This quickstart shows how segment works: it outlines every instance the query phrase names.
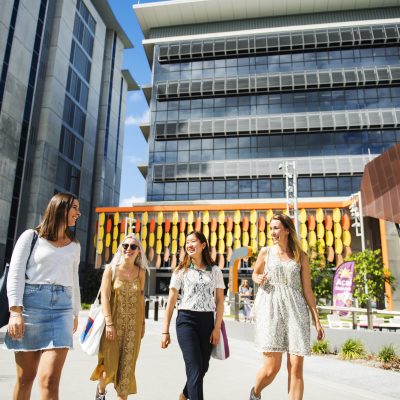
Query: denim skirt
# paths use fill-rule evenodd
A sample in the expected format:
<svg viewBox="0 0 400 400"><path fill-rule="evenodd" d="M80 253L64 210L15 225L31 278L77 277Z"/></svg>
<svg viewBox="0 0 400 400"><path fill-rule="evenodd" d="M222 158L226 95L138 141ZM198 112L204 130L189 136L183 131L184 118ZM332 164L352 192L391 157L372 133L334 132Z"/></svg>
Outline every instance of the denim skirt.
<svg viewBox="0 0 400 400"><path fill-rule="evenodd" d="M73 320L72 297L72 288L59 285L45 284L26 284L23 298L24 336L20 339L12 339L7 333L5 339L5 348L9 350L18 351L34 351L58 348L73 348Z"/></svg>

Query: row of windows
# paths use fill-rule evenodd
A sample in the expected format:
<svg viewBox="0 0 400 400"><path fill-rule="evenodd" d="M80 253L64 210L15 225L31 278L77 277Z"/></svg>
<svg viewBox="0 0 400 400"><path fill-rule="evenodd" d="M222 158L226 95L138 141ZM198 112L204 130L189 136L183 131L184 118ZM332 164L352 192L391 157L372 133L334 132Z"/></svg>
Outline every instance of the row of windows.
<svg viewBox="0 0 400 400"><path fill-rule="evenodd" d="M85 128L86 116L85 112L79 107L75 103L70 97L66 96L65 99L64 108L63 121L78 134L83 137L85 132Z"/></svg>
<svg viewBox="0 0 400 400"><path fill-rule="evenodd" d="M258 158L294 157L333 155L346 155L379 154L400 141L400 131L384 131L344 132L329 132L318 134L276 134L268 136L232 138L198 139L175 141L155 141L154 152L149 153L149 163L177 163L195 162L211 160L228 160Z"/></svg>
<svg viewBox="0 0 400 400"><path fill-rule="evenodd" d="M400 97L400 87L392 87L370 88L346 89L339 89L323 91L311 91L295 93L280 93L256 95L249 95L229 97L197 99L188 99L173 101L157 102L156 111L152 111L157 115L161 112L169 111L222 108L228 109L243 106L253 106L277 104L303 103L307 101L312 103L327 100L331 101L344 102L355 100L360 102L364 102L370 98L396 98Z"/></svg>
<svg viewBox="0 0 400 400"><path fill-rule="evenodd" d="M234 38L225 38L210 40L172 43L159 46L158 57L159 62L179 62L190 59L201 59L227 57L236 57L241 55L254 54L277 53L291 51L300 51L308 49L316 50L330 48L368 46L372 44L399 43L399 25L387 25L385 26L369 26L350 28L349 27L303 31L275 33L253 36L242 36Z"/></svg>
<svg viewBox="0 0 400 400"><path fill-rule="evenodd" d="M94 32L92 33L87 25L83 21L80 15L76 13L75 17L73 33L75 37L85 50L90 57L92 57L93 48L94 40Z"/></svg>
<svg viewBox="0 0 400 400"><path fill-rule="evenodd" d="M91 61L81 48L79 46L75 40L72 41L71 49L70 62L76 69L81 75L86 82L90 82Z"/></svg>
<svg viewBox="0 0 400 400"><path fill-rule="evenodd" d="M255 74L270 72L282 72L315 70L333 68L367 67L391 64L397 64L400 56L400 48L395 46L393 47L387 47L359 49L344 49L339 51L306 53L298 53L257 57L250 57L234 59L220 60L196 61L188 63L163 65L155 64L154 77L155 82L174 80L180 80L214 78Z"/></svg>
<svg viewBox="0 0 400 400"><path fill-rule="evenodd" d="M78 195L79 191L80 175L80 170L71 164L69 160L65 159L61 154L58 159L57 172L56 179L57 185L60 189L65 190L71 193Z"/></svg>
<svg viewBox="0 0 400 400"><path fill-rule="evenodd" d="M85 109L87 108L87 104L88 98L89 88L72 68L69 68L68 74L67 85L67 90L76 101Z"/></svg>
<svg viewBox="0 0 400 400"><path fill-rule="evenodd" d="M82 0L78 0L77 3L76 7L77 11L79 14L87 24L89 28L93 35L95 32L95 28L96 24L95 20Z"/></svg>
<svg viewBox="0 0 400 400"><path fill-rule="evenodd" d="M76 166L80 167L82 159L83 146L83 142L81 138L80 138L70 131L67 127L63 126L61 130L61 134L59 150L61 153L76 164Z"/></svg>
<svg viewBox="0 0 400 400"><path fill-rule="evenodd" d="M234 97L230 98L202 99L178 101L171 101L164 103L158 103L163 107L157 107L157 111L152 113L154 122L165 122L194 120L208 118L235 117L254 115L261 115L304 112L346 110L398 107L400 103L400 87L385 87L383 88L369 88L313 92L270 94L272 95Z"/></svg>
<svg viewBox="0 0 400 400"><path fill-rule="evenodd" d="M233 96L254 93L260 94L267 93L288 92L332 88L378 86L392 85L400 83L400 68L395 66L384 66L379 68L375 67L367 68L343 69L331 69L305 72L252 75L241 77L233 77L218 79L211 79L187 81L169 81L165 83L159 83L156 90L157 94L157 100L161 101L195 97L210 97Z"/></svg>
<svg viewBox="0 0 400 400"><path fill-rule="evenodd" d="M95 21L82 1L77 1L73 34L74 36L71 46L70 63L68 75L63 117L63 125L61 129L59 152L59 159L57 169L57 189L66 190L77 194L79 193L80 171L83 149L83 139L85 131L86 115L86 110L88 98L91 66L91 57L93 49L95 26Z"/></svg>
<svg viewBox="0 0 400 400"><path fill-rule="evenodd" d="M281 178L274 178L272 179L255 179L207 181L153 183L148 183L148 193L147 200L152 201L196 200L209 199L261 198L285 198L285 181ZM361 176L338 176L334 177L299 177L297 181L298 189L298 197L313 197L346 196L359 190L361 180Z"/></svg>

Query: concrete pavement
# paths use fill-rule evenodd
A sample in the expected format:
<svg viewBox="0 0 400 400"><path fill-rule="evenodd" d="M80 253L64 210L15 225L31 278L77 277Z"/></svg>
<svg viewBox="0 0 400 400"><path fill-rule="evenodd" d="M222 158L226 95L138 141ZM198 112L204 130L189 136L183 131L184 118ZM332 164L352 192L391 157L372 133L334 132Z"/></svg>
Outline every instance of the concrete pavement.
<svg viewBox="0 0 400 400"><path fill-rule="evenodd" d="M393 372L331 359L312 356L305 359L305 400L386 400L400 399L400 374ZM172 343L167 350L160 349L160 334L163 322L148 320L146 327L146 335L143 341L136 372L138 387L138 395L129 397L141 400L176 400L184 384L185 377L183 360L176 340L174 327L171 327ZM255 352L251 341L236 338L235 330L243 330L243 324L238 325L233 322L227 324L228 335L233 334L230 340L231 356L227 361L211 360L210 367L205 379L205 399L210 400L247 400L250 388L253 384L255 375L262 362L261 356ZM63 372L60 393L60 400L75 398L81 400L94 399L96 383L89 381L89 377L96 364L96 357L88 357L81 351L76 337L75 350L69 353ZM12 391L15 378L14 354L0 349L0 400L8 400L12 398ZM284 360L282 369L273 383L263 391L263 399L286 399L287 377ZM109 386L107 400L116 399L115 391ZM32 396L33 400L40 398L35 384ZM84 313L80 322L80 328L84 320Z"/></svg>

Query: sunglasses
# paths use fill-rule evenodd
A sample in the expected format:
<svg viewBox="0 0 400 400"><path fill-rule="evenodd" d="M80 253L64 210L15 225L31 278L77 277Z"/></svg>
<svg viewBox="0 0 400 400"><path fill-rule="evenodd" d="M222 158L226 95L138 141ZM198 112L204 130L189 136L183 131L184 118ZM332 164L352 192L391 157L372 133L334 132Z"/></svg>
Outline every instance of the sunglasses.
<svg viewBox="0 0 400 400"><path fill-rule="evenodd" d="M129 245L128 243L124 243L121 245L124 250L127 250L129 248L134 251L135 250L137 250L139 246L136 244L131 244Z"/></svg>

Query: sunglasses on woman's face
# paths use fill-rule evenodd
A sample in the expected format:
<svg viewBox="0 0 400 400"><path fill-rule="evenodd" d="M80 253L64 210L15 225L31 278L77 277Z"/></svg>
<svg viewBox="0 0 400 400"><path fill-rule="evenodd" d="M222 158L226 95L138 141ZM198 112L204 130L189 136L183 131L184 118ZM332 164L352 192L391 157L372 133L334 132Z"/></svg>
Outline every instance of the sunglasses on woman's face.
<svg viewBox="0 0 400 400"><path fill-rule="evenodd" d="M128 243L124 243L121 245L125 251L126 250L130 247L130 249L134 251L138 249L138 245L136 244L131 244L129 245Z"/></svg>

